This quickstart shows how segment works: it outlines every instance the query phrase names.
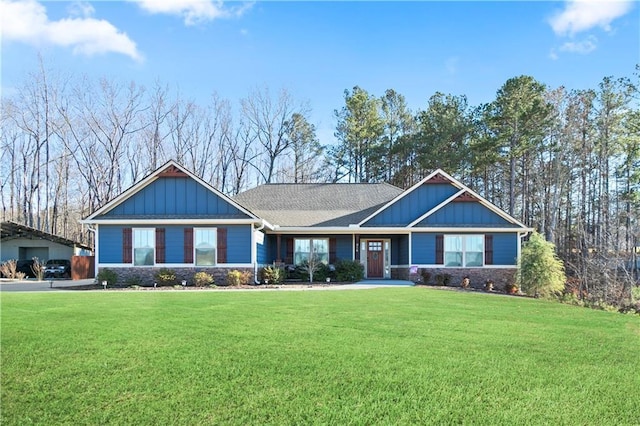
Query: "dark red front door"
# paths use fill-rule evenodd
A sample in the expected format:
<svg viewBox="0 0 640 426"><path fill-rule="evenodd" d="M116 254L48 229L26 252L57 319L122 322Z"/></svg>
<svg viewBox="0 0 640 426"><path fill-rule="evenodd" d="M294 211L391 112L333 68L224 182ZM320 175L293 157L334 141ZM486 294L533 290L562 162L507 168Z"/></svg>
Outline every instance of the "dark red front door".
<svg viewBox="0 0 640 426"><path fill-rule="evenodd" d="M384 266L383 245L383 241L375 241L371 240L367 242L367 278L384 278Z"/></svg>

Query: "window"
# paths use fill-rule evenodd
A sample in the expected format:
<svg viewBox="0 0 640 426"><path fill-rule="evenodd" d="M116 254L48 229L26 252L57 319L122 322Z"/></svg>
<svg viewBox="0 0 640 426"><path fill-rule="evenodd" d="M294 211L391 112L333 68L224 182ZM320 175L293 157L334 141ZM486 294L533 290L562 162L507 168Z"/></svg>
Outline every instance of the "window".
<svg viewBox="0 0 640 426"><path fill-rule="evenodd" d="M194 235L195 264L198 266L214 266L216 263L216 241L217 237L215 228L194 228Z"/></svg>
<svg viewBox="0 0 640 426"><path fill-rule="evenodd" d="M294 239L294 264L299 265L308 260L312 252L319 261L325 264L329 263L329 239Z"/></svg>
<svg viewBox="0 0 640 426"><path fill-rule="evenodd" d="M445 234L444 239L444 265L450 267L481 267L484 263L484 237L480 235L450 236Z"/></svg>
<svg viewBox="0 0 640 426"><path fill-rule="evenodd" d="M133 247L134 265L138 266L147 265L154 265L155 259L155 229L149 229L133 229Z"/></svg>

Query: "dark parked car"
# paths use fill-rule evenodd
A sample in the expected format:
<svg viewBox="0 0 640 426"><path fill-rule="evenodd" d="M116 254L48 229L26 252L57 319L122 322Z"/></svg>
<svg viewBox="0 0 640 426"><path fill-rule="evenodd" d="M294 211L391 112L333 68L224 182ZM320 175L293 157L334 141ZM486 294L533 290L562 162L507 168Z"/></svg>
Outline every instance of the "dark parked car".
<svg viewBox="0 0 640 426"><path fill-rule="evenodd" d="M20 272L24 273L26 278L31 278L35 277L32 267L34 263L34 261L30 259L28 260L18 260L16 264L16 272Z"/></svg>
<svg viewBox="0 0 640 426"><path fill-rule="evenodd" d="M61 259L55 259L51 260L47 260L45 268L44 275L45 278L70 278L71 274L71 263L69 260Z"/></svg>

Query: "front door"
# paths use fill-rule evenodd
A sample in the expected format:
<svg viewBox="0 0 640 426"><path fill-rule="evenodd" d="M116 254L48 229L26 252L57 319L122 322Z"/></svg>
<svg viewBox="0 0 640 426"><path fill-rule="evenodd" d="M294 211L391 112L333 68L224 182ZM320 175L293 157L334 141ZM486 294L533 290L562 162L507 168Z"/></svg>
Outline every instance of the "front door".
<svg viewBox="0 0 640 426"><path fill-rule="evenodd" d="M383 245L383 241L375 240L369 240L367 243L367 278L384 278L384 264Z"/></svg>

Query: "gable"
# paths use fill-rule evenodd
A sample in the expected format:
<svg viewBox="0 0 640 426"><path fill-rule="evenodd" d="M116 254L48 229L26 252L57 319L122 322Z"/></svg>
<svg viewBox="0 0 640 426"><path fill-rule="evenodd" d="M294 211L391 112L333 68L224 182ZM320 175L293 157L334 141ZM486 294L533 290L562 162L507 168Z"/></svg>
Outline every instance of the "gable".
<svg viewBox="0 0 640 426"><path fill-rule="evenodd" d="M424 182L420 185L414 188L404 196L398 199L394 202L362 224L362 226L406 226L419 218L429 211L437 206L459 191L460 189L447 181L432 179Z"/></svg>
<svg viewBox="0 0 640 426"><path fill-rule="evenodd" d="M445 205L415 225L417 227L459 227L472 226L476 227L480 226L501 227L520 227L510 222L478 201L471 199L463 199L462 203L454 201Z"/></svg>
<svg viewBox="0 0 640 426"><path fill-rule="evenodd" d="M237 220L255 222L260 221L257 217L243 206L235 202L172 160L171 160L100 208L81 222L90 224L105 221L109 222L117 220L146 222L144 221L163 219L177 220L186 220L190 219L210 221L212 219Z"/></svg>
<svg viewBox="0 0 640 426"><path fill-rule="evenodd" d="M160 174L158 178L99 217L106 218L157 217L167 218L172 216L189 217L196 216L219 217L247 218L251 217L226 200L189 176L176 174Z"/></svg>

